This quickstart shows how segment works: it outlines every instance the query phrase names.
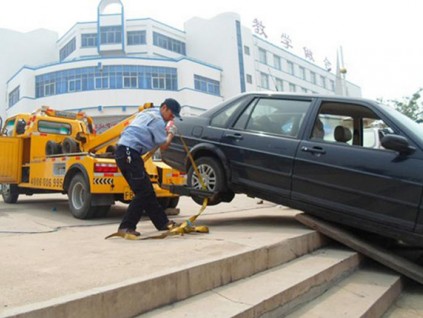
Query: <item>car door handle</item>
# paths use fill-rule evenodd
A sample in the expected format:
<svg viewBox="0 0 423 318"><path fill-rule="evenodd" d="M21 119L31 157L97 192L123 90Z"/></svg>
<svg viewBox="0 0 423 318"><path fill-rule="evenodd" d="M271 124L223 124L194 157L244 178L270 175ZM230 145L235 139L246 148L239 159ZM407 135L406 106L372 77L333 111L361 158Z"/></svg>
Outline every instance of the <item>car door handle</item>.
<svg viewBox="0 0 423 318"><path fill-rule="evenodd" d="M225 137L231 138L239 140L243 139L243 138L242 134L238 133L228 133L224 134L224 138Z"/></svg>
<svg viewBox="0 0 423 318"><path fill-rule="evenodd" d="M313 147L311 148L304 146L300 149L305 152L309 152L313 154L319 154L319 155L327 153L326 152L326 151L320 147Z"/></svg>

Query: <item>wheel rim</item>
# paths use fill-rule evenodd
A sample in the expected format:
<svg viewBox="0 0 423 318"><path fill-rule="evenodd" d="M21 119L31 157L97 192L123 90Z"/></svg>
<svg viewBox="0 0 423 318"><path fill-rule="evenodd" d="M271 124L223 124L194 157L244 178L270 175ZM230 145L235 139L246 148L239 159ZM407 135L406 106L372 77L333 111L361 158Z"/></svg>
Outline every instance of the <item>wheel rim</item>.
<svg viewBox="0 0 423 318"><path fill-rule="evenodd" d="M84 187L81 183L77 183L74 187L74 189L72 193L72 198L73 206L78 210L82 208L84 204L85 200L86 192Z"/></svg>
<svg viewBox="0 0 423 318"><path fill-rule="evenodd" d="M208 191L213 191L216 189L217 181L216 174L214 170L211 166L204 164L197 166L199 172ZM197 189L202 189L202 186L200 181L197 175L194 173L192 176L192 186Z"/></svg>
<svg viewBox="0 0 423 318"><path fill-rule="evenodd" d="M11 191L10 189L10 185L8 184L2 184L2 194L5 196L10 196Z"/></svg>

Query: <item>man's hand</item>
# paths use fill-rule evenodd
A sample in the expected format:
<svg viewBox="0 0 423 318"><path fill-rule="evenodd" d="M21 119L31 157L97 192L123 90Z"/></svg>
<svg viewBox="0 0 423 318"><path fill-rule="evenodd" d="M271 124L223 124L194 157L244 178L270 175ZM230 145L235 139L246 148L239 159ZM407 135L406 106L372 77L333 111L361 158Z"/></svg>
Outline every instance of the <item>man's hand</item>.
<svg viewBox="0 0 423 318"><path fill-rule="evenodd" d="M177 128L174 124L173 121L170 121L167 126L166 128L168 133L172 134L174 137L178 133L178 129Z"/></svg>

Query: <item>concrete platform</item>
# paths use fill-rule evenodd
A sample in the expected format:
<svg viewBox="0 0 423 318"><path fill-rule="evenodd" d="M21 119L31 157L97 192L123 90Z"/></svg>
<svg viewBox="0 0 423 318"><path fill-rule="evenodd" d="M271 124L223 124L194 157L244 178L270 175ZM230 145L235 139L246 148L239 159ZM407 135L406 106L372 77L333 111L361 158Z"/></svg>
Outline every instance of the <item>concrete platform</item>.
<svg viewBox="0 0 423 318"><path fill-rule="evenodd" d="M23 197L14 205L0 203L0 243L1 247L0 272L1 289L0 306L0 317L43 306L71 297L94 293L114 285L123 286L132 282L159 276L165 273L181 270L189 265L193 266L257 249L262 246L270 246L300 236L316 233L295 221L294 216L298 211L291 210L268 203L256 204L260 201L241 196L237 197L231 204L223 204L213 207L208 207L201 217L197 220L197 224L206 225L210 227L210 234L196 234L179 237L169 237L163 240L129 241L120 238L104 240L107 235L115 231L126 206L120 205L114 207L110 217L100 220L77 220L70 215L65 196L39 196ZM181 221L198 212L200 207L187 198L181 198L179 206L181 213L172 220ZM140 221L138 229L144 234L157 234L150 221Z"/></svg>

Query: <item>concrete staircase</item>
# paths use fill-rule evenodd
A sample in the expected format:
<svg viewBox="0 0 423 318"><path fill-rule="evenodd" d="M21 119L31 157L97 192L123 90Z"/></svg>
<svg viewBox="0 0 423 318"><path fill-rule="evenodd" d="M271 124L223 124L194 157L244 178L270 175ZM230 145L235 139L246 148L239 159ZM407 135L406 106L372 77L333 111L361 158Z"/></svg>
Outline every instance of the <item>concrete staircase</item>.
<svg viewBox="0 0 423 318"><path fill-rule="evenodd" d="M248 219L244 219L242 240L238 235L231 243L250 247L237 251L233 249L214 257L212 251L217 244L206 239L201 241L176 239L154 244L176 245L181 249L186 244L198 256L186 255L185 265L180 265L119 283L104 286L6 311L0 317L29 317L33 318L82 317L114 317L118 318L129 317L220 317L381 317L388 312L388 317L409 317L393 308L403 288L403 280L400 275L365 258L356 252L332 241L315 231L306 228L294 222L285 225L283 236L279 227L256 227L253 232L244 233ZM214 239L228 237L227 229L222 225L215 228ZM208 256L201 254L204 250L192 246L209 243ZM271 243L267 240L259 241L258 237L269 237L273 237ZM228 217L225 224L239 224ZM157 264L168 261L162 257L157 259ZM410 317L419 317L423 310L419 311ZM237 233L237 228L232 226L230 233ZM121 240L112 244L125 244ZM210 215L209 225L213 223ZM282 236L275 240L276 235Z"/></svg>
<svg viewBox="0 0 423 318"><path fill-rule="evenodd" d="M356 252L337 246L321 246L320 248L308 254L223 286L217 287L182 301L176 302L136 317L142 318L153 317L166 317L170 314L174 317L360 317L380 317L391 305L401 292L402 285L400 276L375 264L363 264L362 258Z"/></svg>

